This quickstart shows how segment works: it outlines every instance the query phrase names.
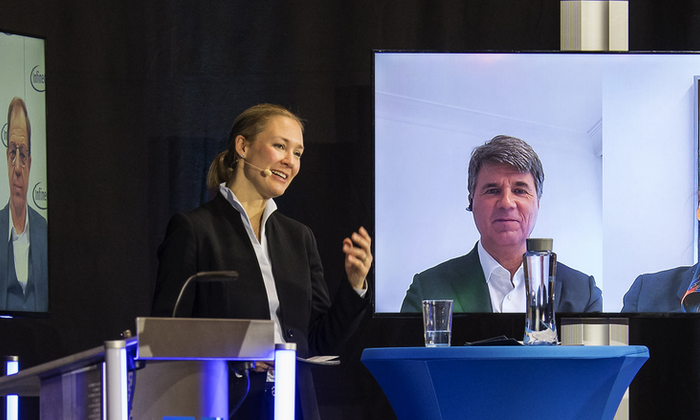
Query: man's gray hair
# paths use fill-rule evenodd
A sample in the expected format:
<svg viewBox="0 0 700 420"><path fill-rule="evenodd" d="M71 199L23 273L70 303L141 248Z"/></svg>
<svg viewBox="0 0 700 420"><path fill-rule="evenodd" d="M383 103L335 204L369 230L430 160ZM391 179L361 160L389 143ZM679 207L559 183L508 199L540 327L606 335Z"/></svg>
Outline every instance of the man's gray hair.
<svg viewBox="0 0 700 420"><path fill-rule="evenodd" d="M473 198L477 182L478 175L482 167L486 163L500 163L507 164L515 168L522 173L530 173L534 179L538 199L540 199L543 191L544 173L542 164L537 154L532 147L522 140L517 138L503 135L498 135L482 145L475 148L472 153L469 165L468 174L469 210L471 211Z"/></svg>

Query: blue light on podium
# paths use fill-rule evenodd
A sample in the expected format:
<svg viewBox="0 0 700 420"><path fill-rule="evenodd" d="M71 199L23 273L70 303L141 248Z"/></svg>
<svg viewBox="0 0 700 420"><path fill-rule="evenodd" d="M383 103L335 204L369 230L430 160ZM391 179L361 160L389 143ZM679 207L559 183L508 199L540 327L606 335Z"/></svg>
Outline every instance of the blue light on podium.
<svg viewBox="0 0 700 420"><path fill-rule="evenodd" d="M6 420L18 420L18 413L19 412L18 405L18 395L6 395ZM17 374L19 370L19 364L17 356L7 356L5 359L5 373L7 376Z"/></svg>
<svg viewBox="0 0 700 420"><path fill-rule="evenodd" d="M296 365L296 343L284 343L275 345L275 379L274 402L274 420L294 420L295 408L295 387Z"/></svg>

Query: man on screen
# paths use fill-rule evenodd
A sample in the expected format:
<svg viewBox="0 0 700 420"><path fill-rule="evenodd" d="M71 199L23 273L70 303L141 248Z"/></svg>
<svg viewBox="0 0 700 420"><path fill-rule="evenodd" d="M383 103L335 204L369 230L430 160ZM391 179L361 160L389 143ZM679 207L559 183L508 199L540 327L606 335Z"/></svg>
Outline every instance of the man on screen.
<svg viewBox="0 0 700 420"><path fill-rule="evenodd" d="M700 266L697 262L694 266L682 266L664 270L659 272L640 274L634 281L624 296L622 312L677 312L700 313ZM698 192L698 207L696 211L696 217L700 222L700 192Z"/></svg>
<svg viewBox="0 0 700 420"><path fill-rule="evenodd" d="M524 312L526 304L522 257L526 250L526 240L535 226L544 180L542 165L535 151L525 142L514 137L497 136L474 150L470 160L468 177L469 207L481 238L468 254L447 261L415 275L402 304L401 312L420 312L422 299L453 299L453 312ZM589 312L602 310L602 294L592 277L557 263L555 298L558 312Z"/></svg>
<svg viewBox="0 0 700 420"><path fill-rule="evenodd" d="M0 240L0 310L33 312L38 311L48 311L47 224L46 220L36 211L29 206L27 202L31 164L31 128L26 106L22 99L16 97L10 102L7 119L8 133L6 157L7 159L10 194L9 203L0 212L0 232L4 232L6 240Z"/></svg>

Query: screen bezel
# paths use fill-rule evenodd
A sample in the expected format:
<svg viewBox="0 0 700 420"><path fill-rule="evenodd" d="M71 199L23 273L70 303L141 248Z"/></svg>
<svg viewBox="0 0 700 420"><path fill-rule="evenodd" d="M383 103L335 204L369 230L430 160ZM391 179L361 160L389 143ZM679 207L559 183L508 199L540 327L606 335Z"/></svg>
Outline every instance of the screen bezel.
<svg viewBox="0 0 700 420"><path fill-rule="evenodd" d="M50 318L52 306L51 278L50 269L51 253L48 226L50 215L48 203L48 188L49 184L48 175L49 171L48 142L48 113L49 105L45 87L47 48L47 40L46 36L34 33L12 30L0 29L0 35L17 36L33 40L41 41L43 53L43 91L36 90L44 95L43 103L44 107L42 124L43 146L43 160L35 159L37 148L37 124L39 120L30 113L30 119L32 127L32 163L31 172L35 174L40 162L43 175L38 183L34 182L38 177L30 175L30 179L27 202L47 220L47 257L46 270L48 274L48 305L46 311L34 311L0 310L0 318L4 319L23 318ZM44 197L44 208L38 207L35 198L30 196L37 192L36 187L39 186L38 196ZM8 100L2 113L6 118ZM2 137L3 145L6 149L6 138ZM6 128L7 120L1 125ZM43 182L43 189L38 185ZM7 179L1 182L6 183ZM23 98L26 102L27 98Z"/></svg>
<svg viewBox="0 0 700 420"><path fill-rule="evenodd" d="M569 54L584 55L656 55L660 56L667 55L689 55L698 56L698 52L692 51L670 51L666 52L648 51L620 52L606 52L544 51L447 51L421 50L397 50L379 49L372 51L372 99L373 109L376 114L376 57L380 54L477 54L481 55L498 54L514 54L521 55L525 54L532 55L536 54L557 55ZM394 317L415 316L415 314L408 314L397 312L377 311L377 281L381 282L377 275L375 266L374 292L373 311L374 316L385 317ZM696 161L698 153L698 101L696 96L694 103L695 129L694 141ZM693 251L693 263L697 263L698 255L698 227L696 219L693 231L694 242ZM636 316L640 314L669 316L684 315L670 312L660 312L644 313L629 313ZM376 169L376 137L374 138L372 154L372 166ZM372 122L373 132L376 136L376 115L372 114ZM698 187L698 171L696 170L694 176L693 184ZM375 254L375 263L381 263L381 254ZM615 314L619 316L620 312L603 312L607 315ZM695 79L695 94L697 95L699 88ZM376 207L378 201L375 190L374 202ZM375 233L377 223L375 210ZM470 248L463 251L462 255L469 251ZM474 315L474 313L467 313L467 315ZM684 314L693 316L695 314ZM700 74L700 70L696 73Z"/></svg>

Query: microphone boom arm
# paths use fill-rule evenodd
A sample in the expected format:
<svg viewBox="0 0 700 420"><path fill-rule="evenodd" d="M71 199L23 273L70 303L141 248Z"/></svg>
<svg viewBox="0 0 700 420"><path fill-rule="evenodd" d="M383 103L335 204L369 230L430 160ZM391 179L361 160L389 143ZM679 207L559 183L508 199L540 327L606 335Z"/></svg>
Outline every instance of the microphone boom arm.
<svg viewBox="0 0 700 420"><path fill-rule="evenodd" d="M202 271L191 276L186 280L181 289L173 309L172 318L176 317L177 310L185 291L191 282L202 282L233 281L238 278L238 273L235 271Z"/></svg>

